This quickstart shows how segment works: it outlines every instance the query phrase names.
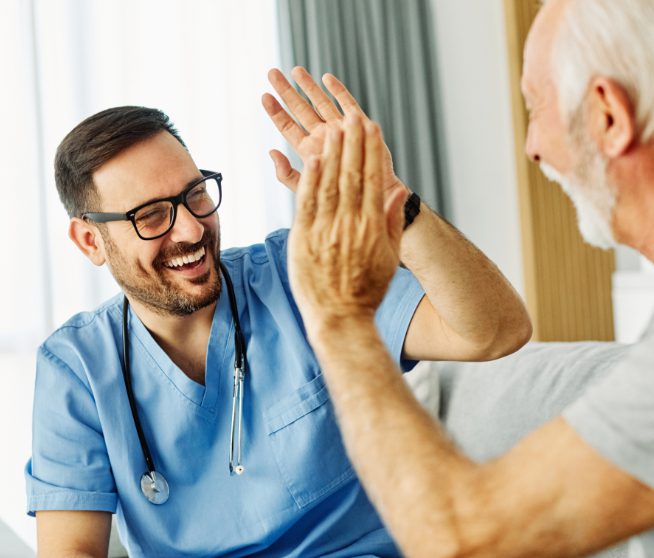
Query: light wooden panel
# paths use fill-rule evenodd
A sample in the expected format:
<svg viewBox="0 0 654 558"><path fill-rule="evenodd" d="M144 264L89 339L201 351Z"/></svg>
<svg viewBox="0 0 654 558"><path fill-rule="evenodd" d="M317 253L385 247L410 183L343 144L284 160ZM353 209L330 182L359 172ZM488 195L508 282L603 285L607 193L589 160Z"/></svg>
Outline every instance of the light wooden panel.
<svg viewBox="0 0 654 558"><path fill-rule="evenodd" d="M504 0L506 17L513 110L522 235L526 301L534 323L534 339L545 341L571 341L588 339L614 340L614 330L611 294L611 277L616 265L614 253L592 248L583 242L577 227L575 209L559 186L547 180L536 165L530 162L525 155L524 148L528 120L520 89L523 47L528 31L539 8L538 0Z"/></svg>

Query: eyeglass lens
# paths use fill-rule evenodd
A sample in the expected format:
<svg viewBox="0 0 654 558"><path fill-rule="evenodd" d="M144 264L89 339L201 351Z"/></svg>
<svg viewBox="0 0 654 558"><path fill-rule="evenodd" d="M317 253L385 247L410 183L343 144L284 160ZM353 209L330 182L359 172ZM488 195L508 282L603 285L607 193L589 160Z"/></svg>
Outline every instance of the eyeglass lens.
<svg viewBox="0 0 654 558"><path fill-rule="evenodd" d="M140 235L145 238L152 238L164 234L172 227L175 211L173 203L169 201L162 201L149 204L139 209L134 216L134 223ZM215 211L220 204L221 198L220 188L216 177L205 179L186 192L184 204L193 215L198 218L206 217Z"/></svg>

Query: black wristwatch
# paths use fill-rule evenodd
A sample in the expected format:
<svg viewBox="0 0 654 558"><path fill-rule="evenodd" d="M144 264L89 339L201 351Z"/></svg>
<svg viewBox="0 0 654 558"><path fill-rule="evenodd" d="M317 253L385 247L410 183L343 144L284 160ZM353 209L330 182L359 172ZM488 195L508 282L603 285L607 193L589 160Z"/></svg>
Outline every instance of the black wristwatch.
<svg viewBox="0 0 654 558"><path fill-rule="evenodd" d="M415 218L420 212L421 198L414 191L407 199L404 205L404 214L405 218L404 229L405 229L412 224Z"/></svg>

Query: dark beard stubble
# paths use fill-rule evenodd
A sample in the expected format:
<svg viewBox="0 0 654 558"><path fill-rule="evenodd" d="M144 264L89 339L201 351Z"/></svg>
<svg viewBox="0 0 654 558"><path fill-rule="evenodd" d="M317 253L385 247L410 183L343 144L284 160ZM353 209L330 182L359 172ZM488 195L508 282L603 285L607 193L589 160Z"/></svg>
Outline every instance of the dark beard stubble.
<svg viewBox="0 0 654 558"><path fill-rule="evenodd" d="M220 235L212 233L209 229L205 229L202 239L196 244L179 243L160 253L153 263L154 275L152 271L147 271L139 262L132 266L126 261L122 253L106 231L102 233L107 253L107 260L114 279L124 291L156 313L162 315L187 316L216 302L221 294L220 255ZM206 288L200 295L191 295L172 283L166 276L166 268L163 263L173 257L181 256L195 252L202 246L205 246L206 258L211 252L213 256L215 278L211 284L211 270L199 277L186 281L196 285L206 284Z"/></svg>

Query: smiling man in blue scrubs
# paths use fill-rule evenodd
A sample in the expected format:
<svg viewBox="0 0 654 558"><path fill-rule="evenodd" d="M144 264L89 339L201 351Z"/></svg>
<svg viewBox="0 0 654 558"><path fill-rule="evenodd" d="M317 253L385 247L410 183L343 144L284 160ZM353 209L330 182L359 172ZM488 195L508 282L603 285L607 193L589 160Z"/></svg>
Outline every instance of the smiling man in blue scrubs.
<svg viewBox="0 0 654 558"><path fill-rule="evenodd" d="M220 252L219 208L221 180L220 174L199 170L167 116L157 110L140 107L118 107L93 115L70 132L58 148L55 165L57 188L70 218L69 237L92 263L107 266L124 292L92 311L77 314L50 336L39 349L34 406L33 455L26 468L29 513L37 514L39 556L106 556L112 514L117 513L119 529L131 557L202 556L398 556L399 552L370 504L347 458L322 376L289 287L286 257L287 231L272 232L263 244ZM491 359L515 350L529 338L530 324L521 300L496 268L458 232L414 198L403 242L403 260L410 271L399 269L375 318L394 360L407 369L415 359ZM300 123L268 96L263 101L278 127L295 134L290 142L302 153L307 138L320 151L327 133L338 134L341 112L321 110L322 120L309 104L293 96L280 73L273 73L271 81ZM166 477L170 495L162 504L149 501L141 490L141 477L148 469L123 377L123 311L125 298L128 359L136 413L156 471ZM233 411L236 324L242 330L246 359L242 396L242 423ZM393 174L390 156L386 157L384 196L406 187ZM330 86L345 113L355 110L348 92L335 79ZM298 80L315 102L324 102L307 73ZM241 449L242 475L230 469L230 448ZM233 284L235 314L230 304L229 278Z"/></svg>

